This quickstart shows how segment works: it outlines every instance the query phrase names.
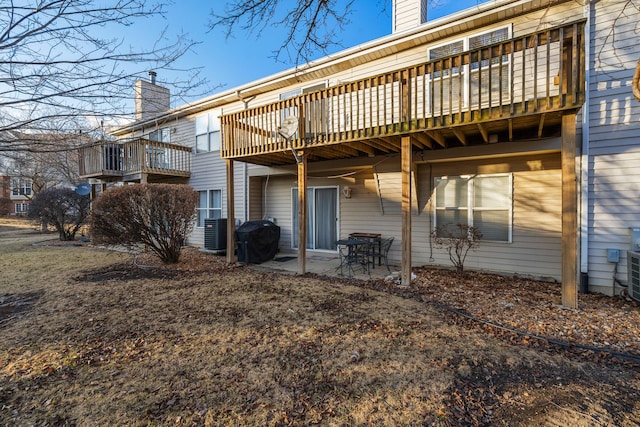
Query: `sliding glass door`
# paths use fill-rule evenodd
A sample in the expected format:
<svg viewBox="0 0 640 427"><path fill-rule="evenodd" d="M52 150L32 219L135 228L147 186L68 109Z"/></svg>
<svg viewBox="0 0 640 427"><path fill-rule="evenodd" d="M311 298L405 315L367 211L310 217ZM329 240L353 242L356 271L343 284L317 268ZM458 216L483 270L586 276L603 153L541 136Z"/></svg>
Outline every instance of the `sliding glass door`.
<svg viewBox="0 0 640 427"><path fill-rule="evenodd" d="M334 251L337 249L336 244L338 237L338 187L309 187L307 190L307 222L306 226L307 234L307 249ZM298 189L293 187L292 192L292 246L297 249L299 244L298 195Z"/></svg>

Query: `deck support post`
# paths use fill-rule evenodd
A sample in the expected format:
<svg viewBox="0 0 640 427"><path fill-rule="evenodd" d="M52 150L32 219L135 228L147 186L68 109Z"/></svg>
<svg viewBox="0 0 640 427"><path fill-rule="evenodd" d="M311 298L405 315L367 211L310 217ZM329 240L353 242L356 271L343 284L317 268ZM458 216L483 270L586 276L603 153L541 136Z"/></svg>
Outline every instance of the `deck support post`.
<svg viewBox="0 0 640 427"><path fill-rule="evenodd" d="M300 160L297 164L298 186L298 274L305 274L306 270L306 253L307 237L306 233L307 215L307 202L306 198L307 186L307 157L303 151L298 151L298 155Z"/></svg>
<svg viewBox="0 0 640 427"><path fill-rule="evenodd" d="M227 158L226 163L227 200L227 242L226 259L227 263L231 264L236 262L235 243L234 232L235 234L235 223L234 176L234 167L233 160Z"/></svg>
<svg viewBox="0 0 640 427"><path fill-rule="evenodd" d="M567 114L562 117L561 155L562 171L562 242L561 246L562 264L562 283L561 287L562 299L562 305L573 308L577 308L577 291L578 287L577 278L578 265L577 210L577 185L576 162L576 114Z"/></svg>
<svg viewBox="0 0 640 427"><path fill-rule="evenodd" d="M411 215L412 186L411 182L412 176L412 139L409 135L401 138L401 164L402 186L402 250L401 273L401 285L408 287L411 283L411 267L412 263L411 254L411 236L412 232Z"/></svg>

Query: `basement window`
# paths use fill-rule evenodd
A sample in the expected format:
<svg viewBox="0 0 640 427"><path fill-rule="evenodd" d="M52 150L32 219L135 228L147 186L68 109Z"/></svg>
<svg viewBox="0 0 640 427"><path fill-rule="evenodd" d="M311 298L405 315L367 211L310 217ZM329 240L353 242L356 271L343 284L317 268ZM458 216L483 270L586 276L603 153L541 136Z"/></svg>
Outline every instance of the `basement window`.
<svg viewBox="0 0 640 427"><path fill-rule="evenodd" d="M512 243L512 201L513 197L512 174L493 174L491 175L457 176L435 178L435 227L440 226L464 224L478 228L483 234L482 240L487 241Z"/></svg>

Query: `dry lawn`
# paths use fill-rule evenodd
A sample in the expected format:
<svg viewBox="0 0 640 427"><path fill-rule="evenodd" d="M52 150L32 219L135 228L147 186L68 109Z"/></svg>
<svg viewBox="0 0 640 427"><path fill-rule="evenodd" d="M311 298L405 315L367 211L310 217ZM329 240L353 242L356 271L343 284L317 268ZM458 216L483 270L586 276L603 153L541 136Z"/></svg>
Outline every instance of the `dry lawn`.
<svg viewBox="0 0 640 427"><path fill-rule="evenodd" d="M149 425L504 425L632 426L640 423L640 381L635 364L585 360L584 355L533 347L479 328L424 301L425 292L395 295L380 284L345 282L330 278L289 276L242 267L228 267L219 259L188 249L183 262L169 268L137 268L130 254L88 247L32 245L43 236L0 235L0 426ZM152 264L151 258L139 257L137 263ZM424 286L429 275L422 271L420 286Z"/></svg>

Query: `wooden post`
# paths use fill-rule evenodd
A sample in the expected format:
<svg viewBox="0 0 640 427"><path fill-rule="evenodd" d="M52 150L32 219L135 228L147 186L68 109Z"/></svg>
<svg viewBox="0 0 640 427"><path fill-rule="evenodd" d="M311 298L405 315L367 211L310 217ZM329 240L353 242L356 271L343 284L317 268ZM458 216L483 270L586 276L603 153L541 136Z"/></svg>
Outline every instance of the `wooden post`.
<svg viewBox="0 0 640 427"><path fill-rule="evenodd" d="M234 233L235 231L235 216L234 183L234 167L233 160L227 158L226 163L227 198L227 244L226 259L229 264L236 262L235 245Z"/></svg>
<svg viewBox="0 0 640 427"><path fill-rule="evenodd" d="M411 183L412 167L412 144L410 136L404 136L401 140L401 164L402 186L402 239L401 286L410 286L411 282L411 231L412 227L411 220L411 211L412 187Z"/></svg>
<svg viewBox="0 0 640 427"><path fill-rule="evenodd" d="M301 161L297 164L298 184L298 238L298 274L304 274L306 271L306 248L307 238L306 234L307 212L306 196L307 184L307 158L303 152L299 150L298 154L301 158Z"/></svg>
<svg viewBox="0 0 640 427"><path fill-rule="evenodd" d="M576 114L568 114L562 116L562 145L561 152L562 174L562 289L562 305L577 309L577 291L578 287L577 278L578 261L577 254L577 246L578 242L577 235L577 194L576 155Z"/></svg>

